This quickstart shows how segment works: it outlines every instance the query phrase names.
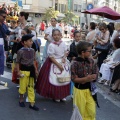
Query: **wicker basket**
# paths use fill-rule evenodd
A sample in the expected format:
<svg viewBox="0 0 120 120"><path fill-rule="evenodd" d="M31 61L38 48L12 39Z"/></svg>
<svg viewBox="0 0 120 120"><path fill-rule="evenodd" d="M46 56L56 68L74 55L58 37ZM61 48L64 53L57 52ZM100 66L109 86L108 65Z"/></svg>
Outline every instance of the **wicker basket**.
<svg viewBox="0 0 120 120"><path fill-rule="evenodd" d="M70 82L71 78L72 77L58 77L57 75L57 79L59 83Z"/></svg>

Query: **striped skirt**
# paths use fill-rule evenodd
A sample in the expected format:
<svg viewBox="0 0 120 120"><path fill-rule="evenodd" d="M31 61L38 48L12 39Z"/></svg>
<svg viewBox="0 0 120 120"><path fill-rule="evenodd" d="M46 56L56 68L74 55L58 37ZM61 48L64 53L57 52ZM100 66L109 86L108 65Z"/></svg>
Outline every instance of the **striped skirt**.
<svg viewBox="0 0 120 120"><path fill-rule="evenodd" d="M51 64L51 62L49 58L47 58L47 59L43 65L40 71L36 85L36 92L42 96L46 97L47 98L58 99L62 99L68 96L69 94L70 96L70 84L63 86L55 86L51 84L50 84L49 80L49 76Z"/></svg>
<svg viewBox="0 0 120 120"><path fill-rule="evenodd" d="M0 75L3 75L4 71L4 46L2 45L0 45Z"/></svg>

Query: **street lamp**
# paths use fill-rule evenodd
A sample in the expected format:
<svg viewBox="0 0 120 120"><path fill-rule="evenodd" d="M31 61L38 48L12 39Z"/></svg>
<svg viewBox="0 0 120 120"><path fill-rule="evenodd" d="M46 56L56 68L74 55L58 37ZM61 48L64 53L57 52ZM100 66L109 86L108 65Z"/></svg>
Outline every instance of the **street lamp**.
<svg viewBox="0 0 120 120"><path fill-rule="evenodd" d="M86 26L88 24L87 15L88 14L85 14L86 20ZM86 11L87 9L87 0L86 1Z"/></svg>
<svg viewBox="0 0 120 120"><path fill-rule="evenodd" d="M115 12L117 8L116 3L117 0L115 0L115 4L114 8Z"/></svg>

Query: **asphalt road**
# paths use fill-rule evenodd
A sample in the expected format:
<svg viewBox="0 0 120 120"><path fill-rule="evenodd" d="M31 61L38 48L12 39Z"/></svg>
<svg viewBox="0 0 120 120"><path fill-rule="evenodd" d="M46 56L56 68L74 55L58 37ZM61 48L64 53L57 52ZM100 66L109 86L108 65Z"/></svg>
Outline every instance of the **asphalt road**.
<svg viewBox="0 0 120 120"><path fill-rule="evenodd" d="M8 86L7 88L0 85L0 120L70 120L70 116L71 118L73 108L72 107L72 100L70 96L67 97L67 102L56 103L54 102L50 99L46 99L36 94L36 104L40 109L41 110L37 112L30 109L29 108L29 103L26 103L26 107L24 108L20 108L19 105L19 98L18 89L16 88L16 84L12 83L11 80L11 69L9 69L5 67L5 72L4 76L0 77L0 80L7 82L8 82ZM120 120L120 101L118 100L116 100L104 90L103 90L99 88L98 98L100 106L100 108L97 108L97 111L96 120ZM41 46L41 51L43 51L43 47L45 46Z"/></svg>

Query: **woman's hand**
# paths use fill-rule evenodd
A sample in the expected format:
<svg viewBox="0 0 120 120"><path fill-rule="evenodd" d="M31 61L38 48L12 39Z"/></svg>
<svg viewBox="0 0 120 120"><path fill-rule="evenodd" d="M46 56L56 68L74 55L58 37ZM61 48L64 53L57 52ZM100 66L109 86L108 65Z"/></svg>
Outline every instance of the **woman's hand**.
<svg viewBox="0 0 120 120"><path fill-rule="evenodd" d="M96 39L100 41L101 41L101 38L98 36L96 36Z"/></svg>
<svg viewBox="0 0 120 120"><path fill-rule="evenodd" d="M65 63L66 61L66 59L64 58L62 58L62 63Z"/></svg>
<svg viewBox="0 0 120 120"><path fill-rule="evenodd" d="M39 75L38 71L39 70L35 70L36 77L38 77L38 73Z"/></svg>
<svg viewBox="0 0 120 120"><path fill-rule="evenodd" d="M105 63L111 61L108 59L106 59L102 62Z"/></svg>

